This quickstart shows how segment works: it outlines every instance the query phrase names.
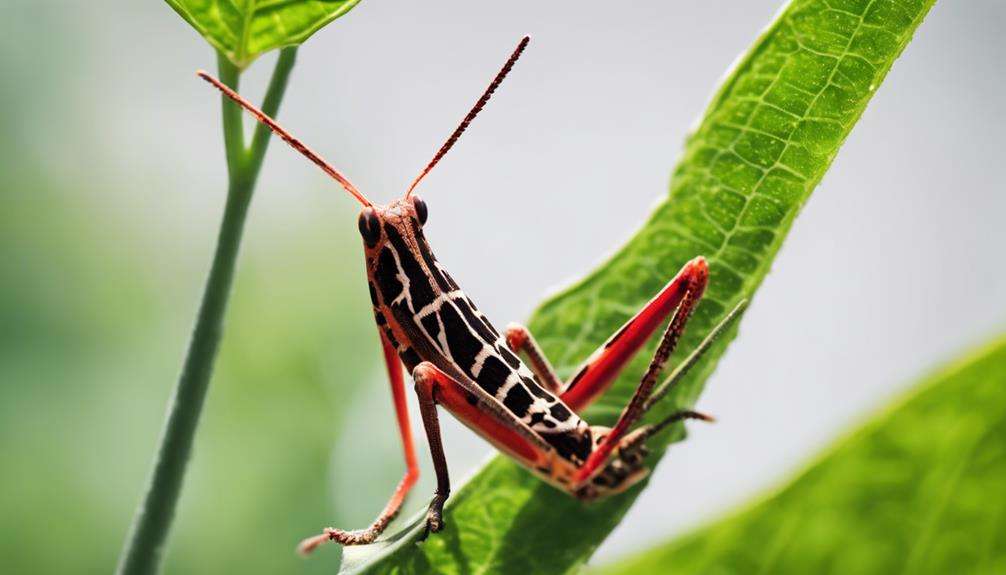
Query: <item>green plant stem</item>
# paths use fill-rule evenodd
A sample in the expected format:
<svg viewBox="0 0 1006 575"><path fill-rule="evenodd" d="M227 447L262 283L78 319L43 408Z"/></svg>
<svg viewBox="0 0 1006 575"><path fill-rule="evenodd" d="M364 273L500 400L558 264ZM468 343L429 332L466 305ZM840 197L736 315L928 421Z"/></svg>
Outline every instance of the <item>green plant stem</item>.
<svg viewBox="0 0 1006 575"><path fill-rule="evenodd" d="M223 127L229 178L229 189L214 256L183 368L170 404L167 420L146 494L136 513L134 523L119 561L118 574L156 574L174 515L223 329L223 324L248 208L269 140L268 132L256 131L251 148L244 148L243 126L240 107L222 96ZM283 96L296 56L296 47L282 50L272 76L262 108L266 114L275 115ZM219 54L218 64L220 80L237 90L240 70Z"/></svg>

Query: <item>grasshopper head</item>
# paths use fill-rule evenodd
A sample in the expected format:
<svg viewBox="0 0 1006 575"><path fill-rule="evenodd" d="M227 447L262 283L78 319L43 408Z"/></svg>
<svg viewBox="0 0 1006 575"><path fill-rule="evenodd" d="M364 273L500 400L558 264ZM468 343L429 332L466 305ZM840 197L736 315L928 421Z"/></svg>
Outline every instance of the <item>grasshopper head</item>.
<svg viewBox="0 0 1006 575"><path fill-rule="evenodd" d="M393 226L401 237L414 237L416 233L425 224L428 214L426 203L419 197L414 194L392 202L385 206L372 205L366 206L361 211L358 218L358 227L367 251L377 252L388 239L386 226Z"/></svg>

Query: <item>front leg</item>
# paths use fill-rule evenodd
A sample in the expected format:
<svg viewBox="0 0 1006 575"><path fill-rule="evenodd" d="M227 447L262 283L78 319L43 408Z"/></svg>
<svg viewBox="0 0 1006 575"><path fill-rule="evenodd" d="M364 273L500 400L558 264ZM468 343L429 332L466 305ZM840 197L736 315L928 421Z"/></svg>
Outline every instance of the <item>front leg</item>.
<svg viewBox="0 0 1006 575"><path fill-rule="evenodd" d="M385 507L371 525L365 529L352 531L330 528L324 529L322 534L307 538L299 544L298 551L302 554L307 554L329 539L344 545L355 545L372 543L398 514L409 492L420 476L412 436L404 385L401 361L396 350L383 331L380 335L393 398L406 466L406 471Z"/></svg>
<svg viewBox="0 0 1006 575"><path fill-rule="evenodd" d="M450 493L450 483L447 465L442 443L436 404L438 392L442 386L454 385L454 381L430 362L422 362L412 371L424 426L437 479L437 487L427 513L425 531L423 539L430 533L440 531L444 525L442 514L444 504Z"/></svg>

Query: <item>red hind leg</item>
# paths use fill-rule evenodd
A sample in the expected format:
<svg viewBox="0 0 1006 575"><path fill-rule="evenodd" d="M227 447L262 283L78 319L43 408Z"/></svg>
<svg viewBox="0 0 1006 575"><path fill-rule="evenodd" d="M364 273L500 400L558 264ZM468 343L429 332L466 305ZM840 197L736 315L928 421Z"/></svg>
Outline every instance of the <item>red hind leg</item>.
<svg viewBox="0 0 1006 575"><path fill-rule="evenodd" d="M615 425L604 439L592 452L573 478L573 485L581 485L602 469L615 448L619 446L632 425L636 423L646 411L650 397L656 385L658 378L681 336L690 317L705 289L708 279L708 271L704 260L692 260L699 263L688 273L682 272L679 277L684 276L679 303L672 319L663 335L649 366L629 403L623 411ZM616 334L615 345L619 341Z"/></svg>
<svg viewBox="0 0 1006 575"><path fill-rule="evenodd" d="M670 414L656 424L645 425L623 436L612 449L608 449L584 463L578 476L582 480L573 486L573 493L579 496L578 488L582 487L605 468L607 458L613 453L622 454L639 450L640 446L653 436L676 422L688 419L696 419L710 422L715 421L711 416L691 410L682 410ZM645 377L637 390L636 395L642 399L642 406L633 420L637 420L665 396L701 358L711 347L715 340L731 326L746 308L747 300L742 300L710 331L702 341L669 375L662 384L654 389L652 385L647 387L653 391L646 396L644 385L649 378ZM605 434L606 440L613 435L615 430L608 430ZM663 338L663 342L668 342L670 328ZM606 441L602 440L595 453L600 451ZM689 305L687 301L682 303L682 309ZM653 369L653 364L647 375L649 376ZM622 428L628 429L631 422ZM672 324L677 323L678 314ZM629 412L628 407L622 416Z"/></svg>
<svg viewBox="0 0 1006 575"><path fill-rule="evenodd" d="M580 412L606 391L622 369L645 344L667 317L678 308L689 289L702 284L699 293L704 289L708 274L708 267L704 258L697 257L686 264L679 272L642 310L619 329L608 341L595 351L573 377L560 398L575 411Z"/></svg>

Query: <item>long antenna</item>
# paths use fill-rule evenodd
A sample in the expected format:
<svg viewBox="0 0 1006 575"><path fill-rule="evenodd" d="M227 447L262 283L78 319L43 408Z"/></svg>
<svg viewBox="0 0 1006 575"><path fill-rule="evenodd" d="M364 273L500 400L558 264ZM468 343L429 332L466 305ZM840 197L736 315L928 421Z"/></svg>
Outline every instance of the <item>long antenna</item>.
<svg viewBox="0 0 1006 575"><path fill-rule="evenodd" d="M233 90L205 71L199 70L197 75L211 84L266 126L284 141L319 167L327 174L341 184L343 188L357 199L363 206L372 206L372 202L363 195L347 178L317 154L296 138L274 120Z"/></svg>
<svg viewBox="0 0 1006 575"><path fill-rule="evenodd" d="M502 68L497 74L482 95L455 130L441 147L429 163L410 185L405 195L407 199L418 184L446 154L457 141L468 126L482 109L510 71L530 41L530 36L524 36Z"/></svg>

